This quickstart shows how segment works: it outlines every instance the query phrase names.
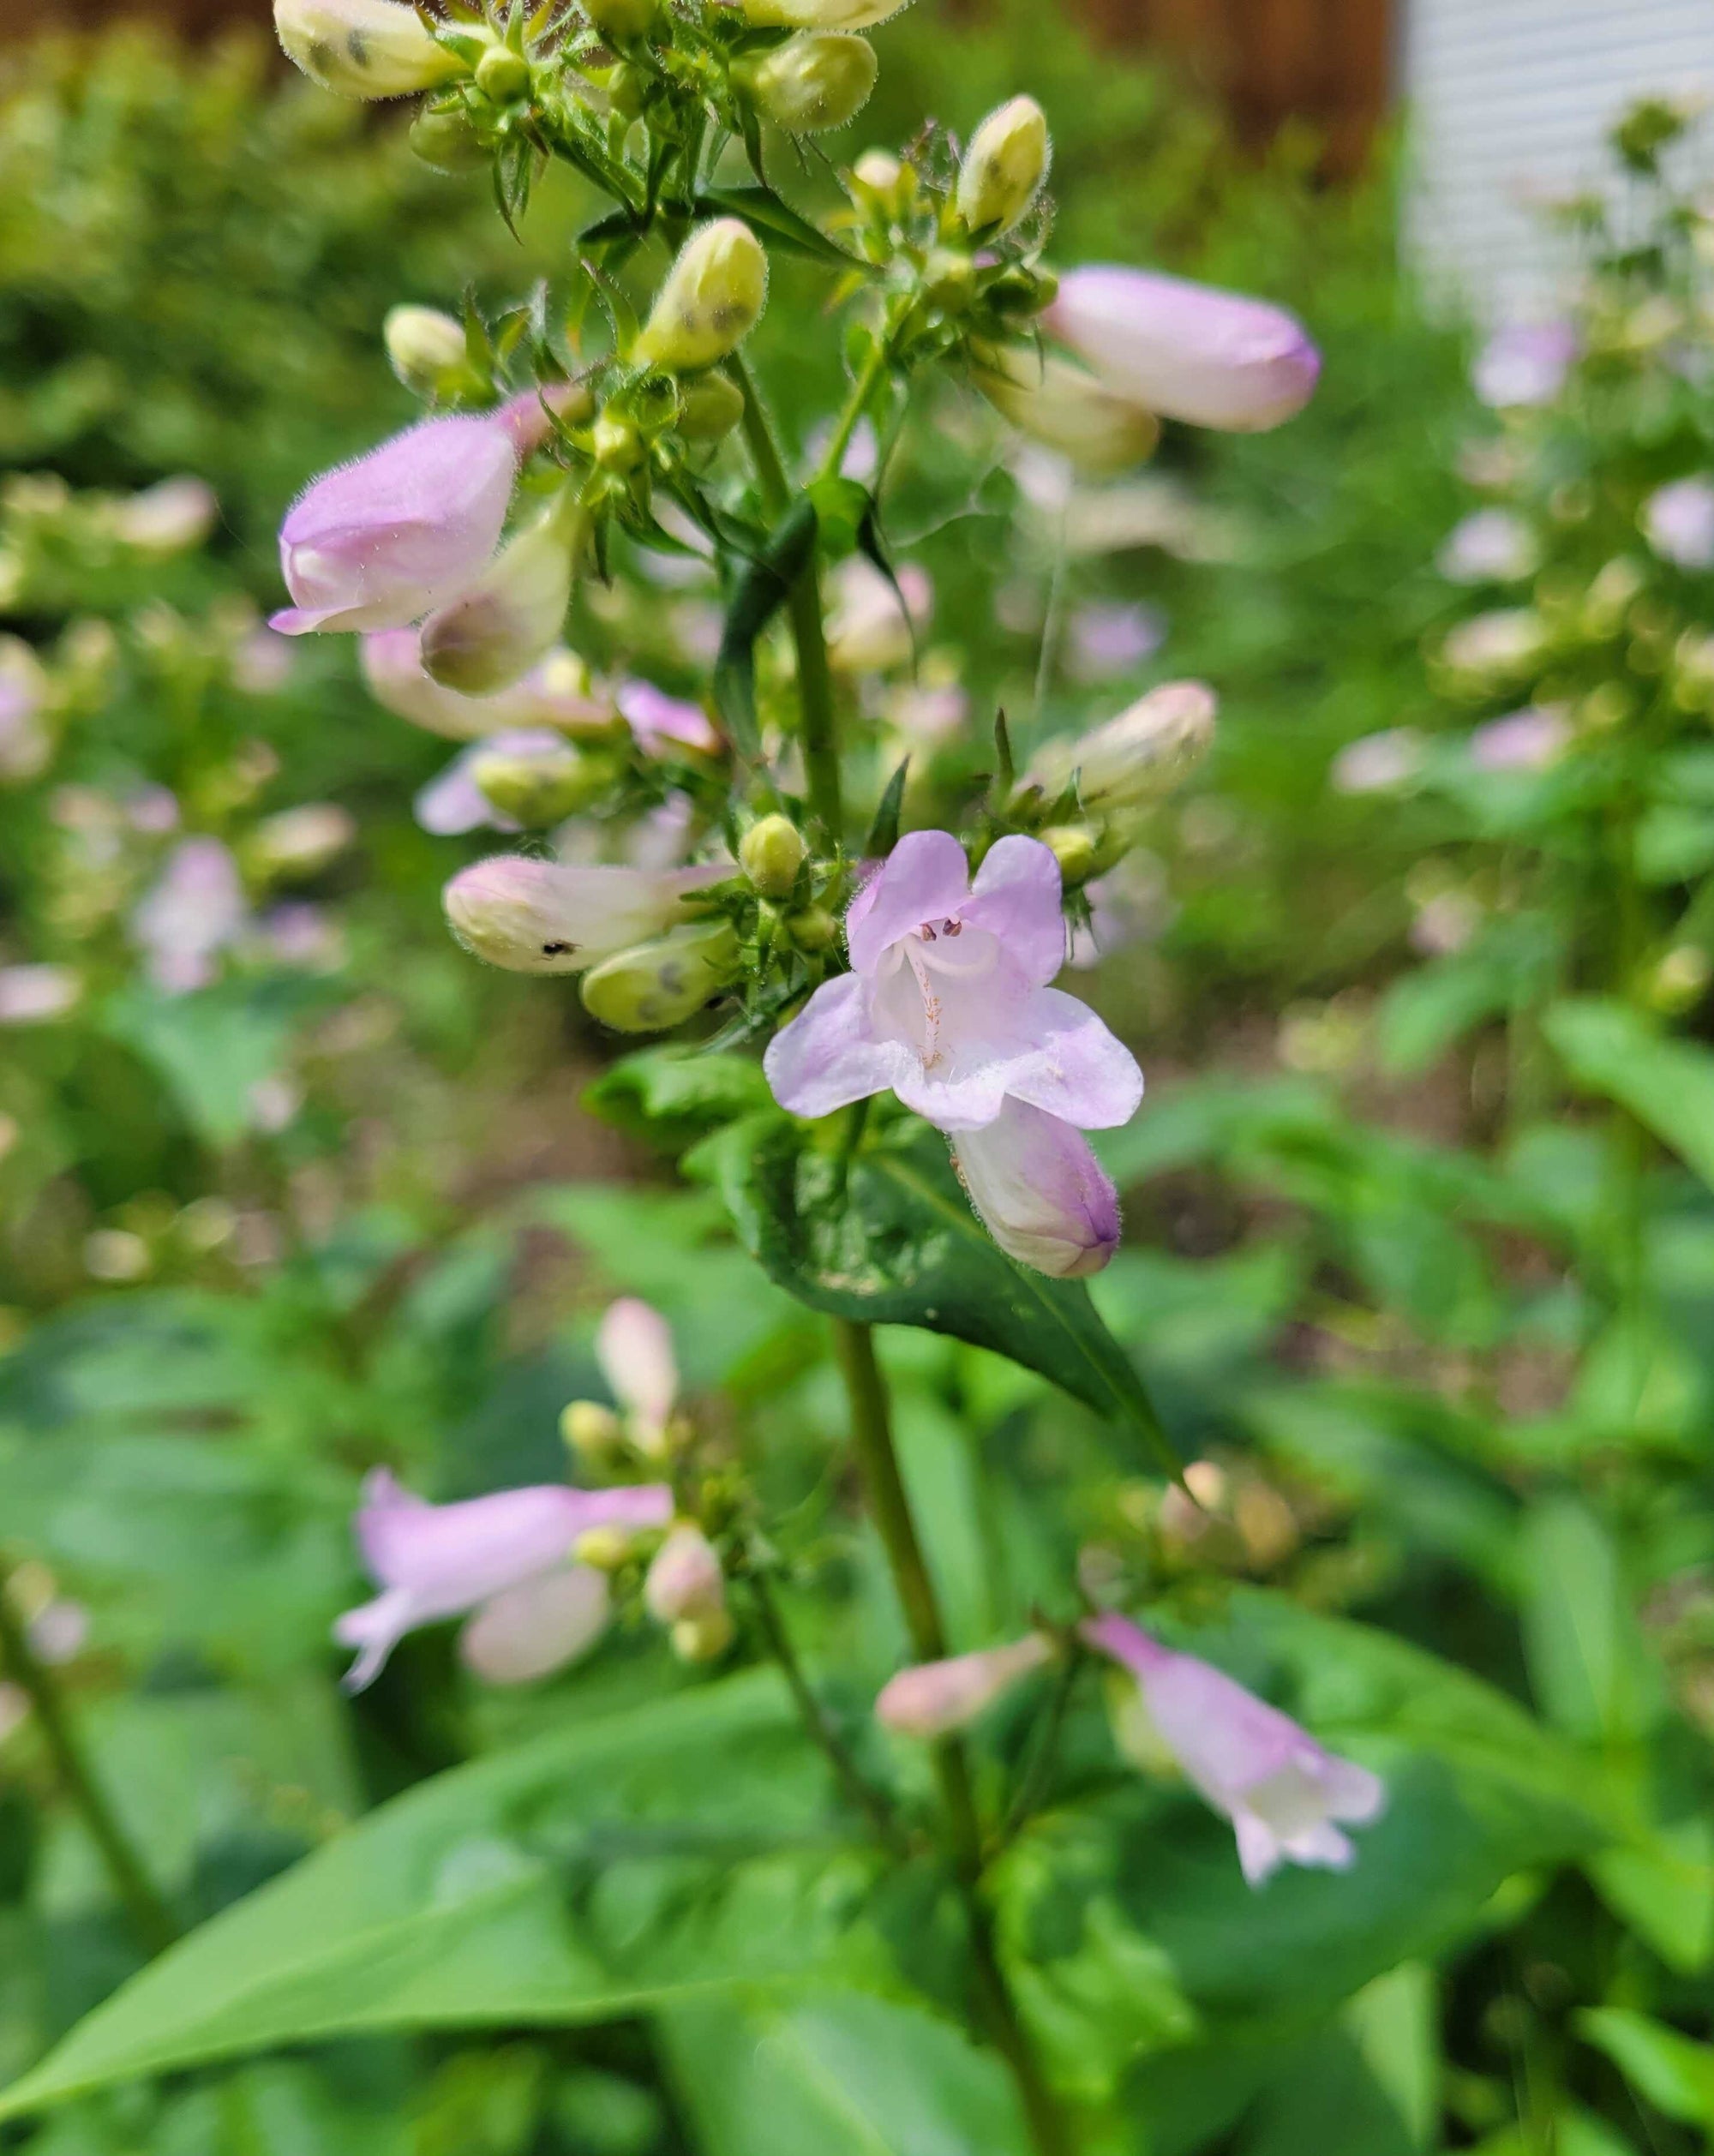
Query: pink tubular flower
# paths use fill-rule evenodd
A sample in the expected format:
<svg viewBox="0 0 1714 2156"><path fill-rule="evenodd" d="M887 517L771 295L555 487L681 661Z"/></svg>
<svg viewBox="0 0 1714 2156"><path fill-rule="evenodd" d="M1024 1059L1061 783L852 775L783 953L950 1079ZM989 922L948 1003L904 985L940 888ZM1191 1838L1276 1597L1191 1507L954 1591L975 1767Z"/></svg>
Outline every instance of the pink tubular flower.
<svg viewBox="0 0 1714 2156"><path fill-rule="evenodd" d="M1169 276L1115 266L1088 266L1069 272L1040 320L1048 333L1082 358L1108 390L1166 416L1226 431L1262 431L1280 424L1302 409L1314 391L1321 368L1320 353L1294 316L1265 302Z"/></svg>
<svg viewBox="0 0 1714 2156"><path fill-rule="evenodd" d="M1489 772L1543 770L1557 758L1571 740L1571 728L1565 707L1560 704L1526 707L1479 727L1469 736L1468 751L1471 761L1478 770Z"/></svg>
<svg viewBox="0 0 1714 2156"><path fill-rule="evenodd" d="M365 1565L382 1591L372 1601L342 1614L333 1628L337 1641L358 1650L346 1687L357 1691L374 1681L399 1638L421 1626L475 1611L464 1643L467 1661L495 1681L521 1681L555 1668L590 1643L605 1614L605 1596L597 1598L587 1583L566 1587L565 1578L585 1570L573 1563L574 1547L581 1535L601 1525L644 1530L664 1527L673 1516L672 1492L662 1484L590 1491L548 1484L510 1490L459 1503L436 1506L404 1489L386 1470L369 1477L355 1525Z"/></svg>
<svg viewBox="0 0 1714 2156"><path fill-rule="evenodd" d="M883 1726L898 1734L931 1742L964 1728L1010 1689L1050 1659L1053 1650L1047 1638L1032 1634L1019 1641L908 1668L890 1680L876 1699L874 1712Z"/></svg>
<svg viewBox="0 0 1714 2156"><path fill-rule="evenodd" d="M241 938L249 923L249 910L237 865L230 850L220 841L206 835L183 840L169 856L160 877L135 908L129 922L132 939L146 955L152 979L168 995L178 995L202 987L213 979L218 954Z"/></svg>
<svg viewBox="0 0 1714 2156"><path fill-rule="evenodd" d="M416 622L472 584L493 556L505 519L518 460L511 429L491 417L454 416L422 421L359 458L316 478L289 510L279 531L282 572L295 605L273 616L270 626L281 633L393 628Z"/></svg>
<svg viewBox="0 0 1714 2156"><path fill-rule="evenodd" d="M521 854L502 854L478 862L450 880L443 892L443 907L454 936L478 957L509 970L548 974L584 972L606 959L689 922L680 901L697 889L731 875L729 863L653 870L540 859Z"/></svg>
<svg viewBox="0 0 1714 2156"><path fill-rule="evenodd" d="M1051 985L1067 957L1058 865L1048 847L1021 835L1004 837L989 852L972 885L962 846L947 831L908 834L858 892L845 917L852 973L824 985L768 1047L764 1066L776 1099L793 1114L818 1117L884 1089L956 1139L968 1188L1003 1249L1045 1271L1085 1273L1105 1262L1118 1237L1112 1188L1077 1132L1124 1123L1142 1099L1142 1076L1133 1057L1086 1005Z"/></svg>
<svg viewBox="0 0 1714 2156"><path fill-rule="evenodd" d="M1232 1821L1245 1879L1258 1887L1285 1861L1342 1871L1355 1860L1354 1847L1336 1823L1363 1825L1378 1817L1385 1802L1384 1785L1371 1771L1324 1751L1301 1727L1208 1662L1165 1648L1128 1619L1110 1614L1085 1622L1080 1631L1086 1643L1124 1666L1136 1679L1154 1729L1205 1801Z"/></svg>
<svg viewBox="0 0 1714 2156"><path fill-rule="evenodd" d="M1568 322L1556 321L1537 324L1515 324L1501 328L1487 342L1474 365L1472 378L1477 397L1493 409L1535 407L1549 404L1555 398L1579 350L1576 332Z"/></svg>
<svg viewBox="0 0 1714 2156"><path fill-rule="evenodd" d="M517 684L486 696L464 696L434 680L422 665L418 632L410 627L373 632L361 640L361 664L369 692L384 709L432 733L456 740L476 740L515 727L552 726L571 734L605 731L614 724L613 704L591 692L583 663L565 649L551 652Z"/></svg>
<svg viewBox="0 0 1714 2156"><path fill-rule="evenodd" d="M650 1450L664 1430L678 1395L680 1380L670 1328L660 1313L638 1297L620 1297L607 1308L596 1332L596 1353L604 1379L629 1419L637 1440Z"/></svg>
<svg viewBox="0 0 1714 2156"><path fill-rule="evenodd" d="M644 679L633 679L620 684L617 694L618 707L644 754L655 758L670 756L675 749L687 748L707 755L717 752L722 744L720 734L701 705L672 696Z"/></svg>

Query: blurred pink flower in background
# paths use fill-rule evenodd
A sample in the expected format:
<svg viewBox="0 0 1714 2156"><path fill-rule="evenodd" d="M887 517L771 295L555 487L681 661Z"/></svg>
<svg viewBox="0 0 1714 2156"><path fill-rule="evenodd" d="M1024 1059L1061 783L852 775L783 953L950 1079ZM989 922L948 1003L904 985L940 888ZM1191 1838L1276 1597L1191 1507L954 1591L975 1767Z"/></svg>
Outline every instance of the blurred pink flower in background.
<svg viewBox="0 0 1714 2156"><path fill-rule="evenodd" d="M1334 758L1330 776L1333 790L1345 795L1356 795L1391 791L1407 784L1422 771L1427 745L1424 737L1413 728L1400 728L1384 730L1347 744Z"/></svg>
<svg viewBox="0 0 1714 2156"><path fill-rule="evenodd" d="M1109 682L1135 669L1160 649L1166 634L1166 617L1159 608L1137 602L1094 601L1074 608L1066 625L1066 668L1075 680L1090 686Z"/></svg>
<svg viewBox="0 0 1714 2156"><path fill-rule="evenodd" d="M1556 759L1571 740L1572 730L1566 706L1559 704L1525 707L1476 728L1468 738L1468 754L1477 769L1490 772L1543 770Z"/></svg>
<svg viewBox="0 0 1714 2156"><path fill-rule="evenodd" d="M1714 482L1704 476L1684 478L1656 490L1643 504L1638 521L1650 546L1659 557L1684 570L1694 572L1714 567Z"/></svg>
<svg viewBox="0 0 1714 2156"><path fill-rule="evenodd" d="M1481 401L1495 409L1535 407L1553 402L1579 352L1579 338L1570 322L1551 321L1535 324L1515 324L1501 328L1489 339L1477 357L1472 371L1472 383Z"/></svg>
<svg viewBox="0 0 1714 2156"><path fill-rule="evenodd" d="M144 955L150 979L165 993L177 996L202 987L213 979L217 956L241 938L249 923L249 910L237 862L229 848L214 837L196 836L184 839L169 855L159 879L134 910L130 920L131 940Z"/></svg>

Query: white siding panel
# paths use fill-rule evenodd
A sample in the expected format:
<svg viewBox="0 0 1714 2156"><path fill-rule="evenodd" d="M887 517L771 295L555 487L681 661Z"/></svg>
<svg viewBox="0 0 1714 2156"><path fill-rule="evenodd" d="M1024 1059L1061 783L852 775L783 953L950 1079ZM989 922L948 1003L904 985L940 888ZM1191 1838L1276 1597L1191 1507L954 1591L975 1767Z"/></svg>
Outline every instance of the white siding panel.
<svg viewBox="0 0 1714 2156"><path fill-rule="evenodd" d="M1412 245L1434 281L1465 299L1489 320L1547 312L1568 264L1561 247L1543 234L1530 205L1607 180L1603 135L1627 104L1644 93L1714 97L1714 0L1405 0L1403 67L1413 149L1408 227ZM1714 171L1714 159L1700 142L1693 144L1693 171Z"/></svg>

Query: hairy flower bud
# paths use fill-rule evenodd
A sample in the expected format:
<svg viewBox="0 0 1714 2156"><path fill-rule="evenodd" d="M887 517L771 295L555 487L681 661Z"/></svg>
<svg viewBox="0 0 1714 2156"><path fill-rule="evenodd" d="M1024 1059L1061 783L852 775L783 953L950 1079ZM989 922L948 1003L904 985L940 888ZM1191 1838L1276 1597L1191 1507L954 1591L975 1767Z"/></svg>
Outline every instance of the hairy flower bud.
<svg viewBox="0 0 1714 2156"><path fill-rule="evenodd" d="M443 112L426 108L419 111L408 130L409 147L416 156L432 169L451 174L463 174L489 166L492 155L476 133L465 111L461 107Z"/></svg>
<svg viewBox="0 0 1714 2156"><path fill-rule="evenodd" d="M793 942L800 949L813 954L830 949L837 939L840 926L836 918L825 907L812 906L788 916L785 925Z"/></svg>
<svg viewBox="0 0 1714 2156"><path fill-rule="evenodd" d="M742 393L725 374L716 372L702 374L684 386L677 423L679 432L688 443L707 443L722 440L741 419L743 410Z"/></svg>
<svg viewBox="0 0 1714 2156"><path fill-rule="evenodd" d="M566 740L548 737L523 751L498 743L479 746L469 769L469 778L491 806L520 829L542 829L577 813L605 791L617 773L612 759L584 753Z"/></svg>
<svg viewBox="0 0 1714 2156"><path fill-rule="evenodd" d="M1086 362L1107 390L1161 415L1202 426L1234 431L1267 431L1292 416L1307 403L1320 374L1321 356L1295 317L1264 302L1182 279L1118 267L1092 266L1068 272L1040 320L1046 332Z"/></svg>
<svg viewBox="0 0 1714 2156"><path fill-rule="evenodd" d="M668 1030L692 1016L738 976L739 945L732 925L720 919L674 930L665 937L620 953L590 969L584 976L580 993L584 1008L600 1022L619 1032L642 1033Z"/></svg>
<svg viewBox="0 0 1714 2156"><path fill-rule="evenodd" d="M483 95L497 104L506 105L526 96L530 84L530 63L523 53L503 44L495 44L482 55L475 71L476 85Z"/></svg>
<svg viewBox="0 0 1714 2156"><path fill-rule="evenodd" d="M606 39L630 42L645 34L653 23L656 11L656 0L581 0L582 11L598 33Z"/></svg>
<svg viewBox="0 0 1714 2156"><path fill-rule="evenodd" d="M970 231L1004 231L1016 225L1029 207L1046 175L1052 153L1045 113L1033 98L1016 96L987 116L973 135L959 169L956 201L959 215Z"/></svg>
<svg viewBox="0 0 1714 2156"><path fill-rule="evenodd" d="M740 0L744 17L753 26L818 31L859 31L873 27L899 12L908 0Z"/></svg>
<svg viewBox="0 0 1714 2156"><path fill-rule="evenodd" d="M467 357L465 329L459 320L437 308L402 303L391 308L383 321L383 341L390 365L403 386L425 398L442 394L450 380L464 370Z"/></svg>
<svg viewBox="0 0 1714 2156"><path fill-rule="evenodd" d="M1060 794L1076 775L1083 806L1093 812L1130 810L1146 806L1176 788L1206 753L1213 740L1217 707L1214 693L1202 682L1184 681L1160 685L1110 721L1082 735L1057 738L1042 745L1032 758L1024 778L1051 797Z"/></svg>
<svg viewBox="0 0 1714 2156"><path fill-rule="evenodd" d="M835 31L802 33L734 73L762 114L783 129L798 135L833 130L849 123L866 102L876 82L879 64L872 46L860 36Z"/></svg>
<svg viewBox="0 0 1714 2156"><path fill-rule="evenodd" d="M1098 847L1095 835L1082 825L1055 826L1043 830L1038 835L1059 863L1063 884L1068 889L1075 889L1087 881L1099 865Z"/></svg>
<svg viewBox="0 0 1714 2156"><path fill-rule="evenodd" d="M776 813L763 817L745 833L739 845L739 863L755 889L764 897L782 898L789 895L807 853L806 844L795 825L785 815Z"/></svg>
<svg viewBox="0 0 1714 2156"><path fill-rule="evenodd" d="M726 1585L719 1557L698 1525L682 1520L672 1528L650 1565L644 1585L644 1601L650 1614L660 1624L671 1626L681 1620L707 1616L723 1608Z"/></svg>
<svg viewBox="0 0 1714 2156"><path fill-rule="evenodd" d="M1159 440L1159 423L1150 410L1105 388L1092 374L1062 356L1019 346L983 351L972 369L975 387L1021 432L1064 456L1082 470L1094 476L1110 475L1146 460Z"/></svg>
<svg viewBox="0 0 1714 2156"><path fill-rule="evenodd" d="M955 1134L953 1159L972 1204L999 1248L1018 1261L1053 1278L1082 1278L1105 1268L1118 1247L1121 1230L1117 1192L1080 1129L1018 1099L1008 1099L998 1117L981 1129Z"/></svg>
<svg viewBox="0 0 1714 2156"><path fill-rule="evenodd" d="M877 1698L874 1712L883 1726L898 1734L930 1742L962 1729L1011 1687L1052 1657L1052 1643L1038 1634L1016 1642L908 1668L893 1677Z"/></svg>
<svg viewBox="0 0 1714 2156"><path fill-rule="evenodd" d="M362 670L371 693L384 710L446 739L469 741L512 729L548 725L582 739L602 739L613 734L618 718L611 699L593 691L585 665L575 654L565 650L552 650L524 680L489 698L464 697L434 682L423 669L417 631L404 629L374 632L363 638L361 647Z"/></svg>
<svg viewBox="0 0 1714 2156"><path fill-rule="evenodd" d="M536 519L517 533L473 584L428 617L423 626L420 647L423 666L434 680L463 695L490 695L517 682L553 647L562 628L588 520L572 488L566 487Z"/></svg>
<svg viewBox="0 0 1714 2156"><path fill-rule="evenodd" d="M735 1627L729 1611L723 1607L698 1616L681 1620L671 1627L670 1642L674 1654L680 1660L697 1665L717 1660L726 1650L734 1638Z"/></svg>
<svg viewBox="0 0 1714 2156"><path fill-rule="evenodd" d="M547 973L580 973L663 932L681 918L680 901L685 893L729 873L721 865L653 872L618 866L584 866L504 853L477 863L451 879L442 898L452 931L474 955L508 970Z"/></svg>
<svg viewBox="0 0 1714 2156"><path fill-rule="evenodd" d="M411 7L393 0L274 0L274 22L279 40L289 57L320 87L341 95L365 99L387 99L426 90L464 71L461 61L435 41Z"/></svg>
<svg viewBox="0 0 1714 2156"><path fill-rule="evenodd" d="M662 284L634 350L637 359L674 371L691 371L714 364L736 349L760 317L766 300L767 256L747 225L736 218L722 218L698 228L682 248Z"/></svg>

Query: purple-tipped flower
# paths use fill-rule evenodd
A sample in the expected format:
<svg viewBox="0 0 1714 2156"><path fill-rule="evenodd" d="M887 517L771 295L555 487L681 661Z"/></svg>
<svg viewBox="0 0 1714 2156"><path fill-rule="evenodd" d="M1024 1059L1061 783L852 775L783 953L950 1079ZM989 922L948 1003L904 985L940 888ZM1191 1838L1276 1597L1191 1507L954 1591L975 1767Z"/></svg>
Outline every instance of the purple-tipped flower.
<svg viewBox="0 0 1714 2156"><path fill-rule="evenodd" d="M132 913L130 928L133 941L146 955L151 978L166 994L177 995L205 986L213 977L217 955L242 937L249 923L249 910L237 865L229 848L211 836L185 838L170 854L159 878Z"/></svg>
<svg viewBox="0 0 1714 2156"><path fill-rule="evenodd" d="M1295 316L1265 302L1169 276L1115 266L1088 266L1067 272L1041 320L1045 331L1085 361L1108 391L1165 416L1226 431L1263 431L1280 424L1302 409L1314 391L1321 365L1319 352Z"/></svg>
<svg viewBox="0 0 1714 2156"><path fill-rule="evenodd" d="M936 1740L966 1727L1003 1694L1051 1658L1053 1648L1046 1638L1033 1634L1019 1641L908 1668L890 1680L876 1699L874 1712L884 1726L895 1733L926 1741Z"/></svg>
<svg viewBox="0 0 1714 2156"><path fill-rule="evenodd" d="M1639 520L1647 542L1657 555L1685 571L1698 572L1714 567L1714 485L1708 477L1698 476L1675 482L1657 490L1643 504Z"/></svg>
<svg viewBox="0 0 1714 2156"><path fill-rule="evenodd" d="M612 865L584 865L514 854L494 856L464 871L446 886L442 901L452 931L474 955L506 969L540 973L580 973L686 922L681 899L699 888L731 875L729 864L652 871Z"/></svg>
<svg viewBox="0 0 1714 2156"><path fill-rule="evenodd" d="M1571 323L1559 321L1537 324L1514 324L1501 329L1487 342L1475 363L1472 378L1477 394L1489 407L1500 410L1539 406L1552 403L1579 351L1578 336Z"/></svg>
<svg viewBox="0 0 1714 2156"><path fill-rule="evenodd" d="M1086 1643L1120 1663L1136 1680L1150 1722L1200 1795L1233 1823L1244 1878L1253 1886L1262 1884L1284 1861L1343 1871L1354 1861L1355 1849L1339 1824L1363 1824L1378 1817L1385 1802L1384 1785L1371 1771L1325 1751L1301 1727L1206 1662L1165 1648L1130 1620L1112 1614L1087 1621L1080 1629Z"/></svg>
<svg viewBox="0 0 1714 2156"><path fill-rule="evenodd" d="M296 604L273 617L271 626L281 633L395 628L417 621L476 580L488 564L500 539L516 472L517 454L508 427L488 417L454 416L428 419L386 441L365 456L321 476L291 505L280 530L283 577Z"/></svg>
<svg viewBox="0 0 1714 2156"><path fill-rule="evenodd" d="M963 847L948 831L909 833L860 889L845 918L852 972L818 987L806 1008L770 1043L764 1066L776 1099L794 1114L818 1117L887 1089L945 1132L979 1131L995 1121L1010 1098L1082 1129L1125 1123L1142 1099L1142 1077L1134 1057L1088 1007L1050 985L1066 961L1058 862L1044 843L1010 835L992 847L972 884Z"/></svg>
<svg viewBox="0 0 1714 2156"><path fill-rule="evenodd" d="M590 1586L549 1586L574 1570L573 1552L579 1537L596 1528L659 1529L672 1518L672 1494L664 1484L586 1491L554 1484L518 1488L444 1506L433 1505L401 1488L389 1473L380 1470L368 1480L355 1524L365 1565L381 1591L374 1600L340 1616L333 1631L337 1641L358 1651L346 1685L356 1691L374 1681L399 1638L419 1626L474 1611L477 1615L464 1640L467 1660L500 1682L545 1674L589 1642L590 1614L605 1614Z"/></svg>
<svg viewBox="0 0 1714 2156"><path fill-rule="evenodd" d="M1468 751L1471 763L1484 772L1543 770L1557 758L1570 741L1572 731L1566 708L1559 704L1527 707L1478 727L1469 737Z"/></svg>
<svg viewBox="0 0 1714 2156"><path fill-rule="evenodd" d="M1008 1099L996 1119L980 1129L959 1132L952 1145L955 1165L975 1210L1000 1248L1019 1261L1055 1278L1080 1278L1105 1268L1120 1242L1118 1192L1080 1129L1019 1100Z"/></svg>

